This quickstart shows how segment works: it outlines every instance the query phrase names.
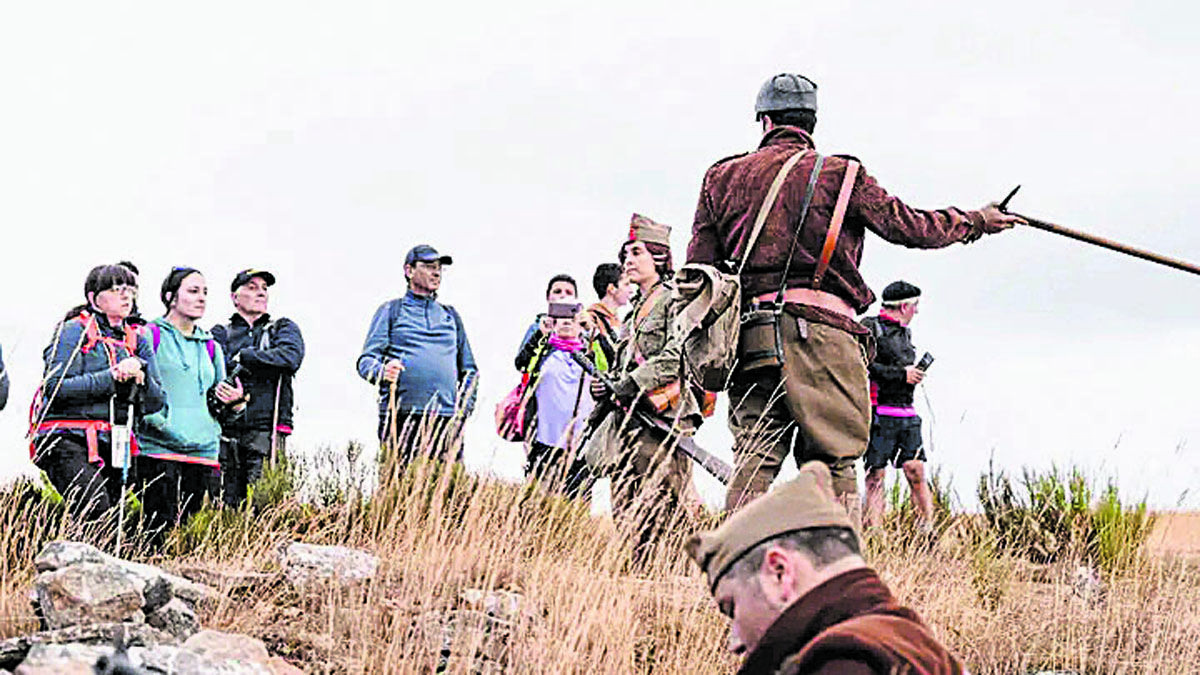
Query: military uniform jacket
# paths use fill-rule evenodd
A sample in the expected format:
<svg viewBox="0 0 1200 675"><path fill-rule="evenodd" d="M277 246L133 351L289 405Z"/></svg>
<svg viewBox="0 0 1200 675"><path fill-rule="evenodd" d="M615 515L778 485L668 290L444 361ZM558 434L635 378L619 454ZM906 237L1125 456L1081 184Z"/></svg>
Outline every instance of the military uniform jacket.
<svg viewBox="0 0 1200 675"><path fill-rule="evenodd" d="M799 127L779 126L764 136L757 151L720 161L709 169L704 179L687 254L687 263L715 264L742 259L754 222L764 198L782 165L796 152L808 152L790 172L742 274L743 298L753 297L778 290L797 228L808 180L817 158L812 137ZM916 210L890 194L864 169L857 172L843 226L820 289L844 298L858 313L865 312L875 297L859 273L865 231L869 230L890 242L912 248L940 248L965 239L984 224L981 211L967 211L951 207L938 210ZM810 287L849 160L838 155L826 157L808 214L799 234L799 244L787 278L787 287Z"/></svg>
<svg viewBox="0 0 1200 675"><path fill-rule="evenodd" d="M617 395L628 401L638 395L647 395L680 382L682 349L680 342L670 334L675 317L671 299L673 287L670 281L658 283L645 297L639 296L621 332L622 338L619 345L614 373ZM683 386L679 394L678 401L661 415L673 422L677 419L686 426L694 426L695 419L699 419L700 407L690 387Z"/></svg>
<svg viewBox="0 0 1200 675"><path fill-rule="evenodd" d="M876 573L868 568L861 568L838 575L805 594L788 608L768 629L738 671L740 675L960 675L966 672L961 663L940 644L915 612L898 604Z"/></svg>
<svg viewBox="0 0 1200 675"><path fill-rule="evenodd" d="M616 359L609 372L614 381L615 393L624 401L640 399L680 381L681 363L681 346L671 335L670 327L674 320L670 282L659 283L648 295L637 299L621 330ZM628 416L610 406L598 405L590 422L595 428L584 449L584 456L593 470L606 471L619 457L624 446L637 433L637 425L631 422ZM686 386L681 388L676 403L659 415L685 433L695 428L701 418L699 405L692 391ZM640 401L641 410L648 410L649 404Z"/></svg>

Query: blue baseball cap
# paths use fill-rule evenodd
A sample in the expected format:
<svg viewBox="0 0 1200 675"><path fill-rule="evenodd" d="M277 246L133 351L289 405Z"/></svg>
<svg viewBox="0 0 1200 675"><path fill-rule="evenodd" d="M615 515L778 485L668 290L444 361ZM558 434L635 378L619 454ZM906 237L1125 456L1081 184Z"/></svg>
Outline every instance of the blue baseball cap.
<svg viewBox="0 0 1200 675"><path fill-rule="evenodd" d="M425 262L427 263L438 262L444 265L451 265L453 262L452 257L447 255L440 255L436 249L428 245L422 244L414 247L407 252L405 259L404 265L411 265L417 262Z"/></svg>

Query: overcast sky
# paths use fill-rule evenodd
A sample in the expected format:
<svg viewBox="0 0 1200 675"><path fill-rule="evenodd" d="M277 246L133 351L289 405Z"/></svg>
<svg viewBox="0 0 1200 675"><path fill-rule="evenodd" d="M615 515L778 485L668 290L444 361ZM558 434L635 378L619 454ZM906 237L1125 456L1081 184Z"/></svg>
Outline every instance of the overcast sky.
<svg viewBox="0 0 1200 675"><path fill-rule="evenodd" d="M143 308L157 313L156 286L172 264L205 270L211 289L208 326L231 312L226 290L235 270L255 265L277 273L271 309L300 323L309 351L297 381L297 448L374 439L374 392L353 370L369 320L378 304L403 292L402 254L415 243L430 243L455 257L441 294L465 319L482 374L480 408L469 429L467 461L472 469L519 477L520 448L495 439L491 407L518 379L510 363L522 333L542 304L545 279L564 270L587 282L595 265L613 258L633 210L673 225L676 260L682 262L702 174L713 160L753 148L760 136L751 112L757 88L776 71L802 72L819 84L818 149L856 155L886 188L916 207L976 207L1024 184L1014 207L1020 211L1191 260L1200 260L1197 119L1195 9L1171 2L835 3L640 3L201 3L11 3L0 11L0 217L7 240L0 280L9 291L0 316L0 343L13 380L13 397L0 419L4 475L26 468L25 417L53 324L80 296L85 273L92 265L128 257L143 267ZM925 289L914 341L937 357L920 400L932 433L931 463L953 476L964 499L991 455L1006 468L1076 463L1161 507L1200 506L1200 419L1193 413L1200 325L1194 306L1200 279L1028 229L934 252L908 251L868 237L862 270L874 288L901 277ZM713 418L700 436L716 453L730 455L724 419ZM705 498L720 503L720 489L702 479Z"/></svg>

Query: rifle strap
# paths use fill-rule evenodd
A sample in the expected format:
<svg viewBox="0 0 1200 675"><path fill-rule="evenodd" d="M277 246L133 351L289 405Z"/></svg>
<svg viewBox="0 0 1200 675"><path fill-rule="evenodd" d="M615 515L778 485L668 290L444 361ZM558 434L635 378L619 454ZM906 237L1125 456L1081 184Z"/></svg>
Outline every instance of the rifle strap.
<svg viewBox="0 0 1200 675"><path fill-rule="evenodd" d="M738 269L738 276L742 274L765 225L766 220L775 203L787 176L800 159L811 150L799 150L791 156L781 167L769 189L759 210L740 263Z"/></svg>
<svg viewBox="0 0 1200 675"><path fill-rule="evenodd" d="M829 226L823 248L812 281L812 288L819 290L823 277L827 271L840 234L841 227L847 210L849 201L860 165L857 161L849 160Z"/></svg>
<svg viewBox="0 0 1200 675"><path fill-rule="evenodd" d="M818 154L810 174L800 214L784 268L781 275L779 290L775 299L775 310L777 315L782 312L789 274L800 239L801 233L805 224L822 168L824 164L825 157Z"/></svg>

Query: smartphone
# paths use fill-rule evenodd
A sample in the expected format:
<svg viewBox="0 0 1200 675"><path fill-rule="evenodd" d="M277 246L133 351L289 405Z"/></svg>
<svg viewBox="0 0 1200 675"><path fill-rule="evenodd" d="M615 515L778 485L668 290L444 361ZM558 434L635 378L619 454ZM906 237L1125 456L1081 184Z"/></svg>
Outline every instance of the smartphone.
<svg viewBox="0 0 1200 675"><path fill-rule="evenodd" d="M934 358L929 352L925 352L922 357L916 365L916 368L922 371L926 371L933 362Z"/></svg>

